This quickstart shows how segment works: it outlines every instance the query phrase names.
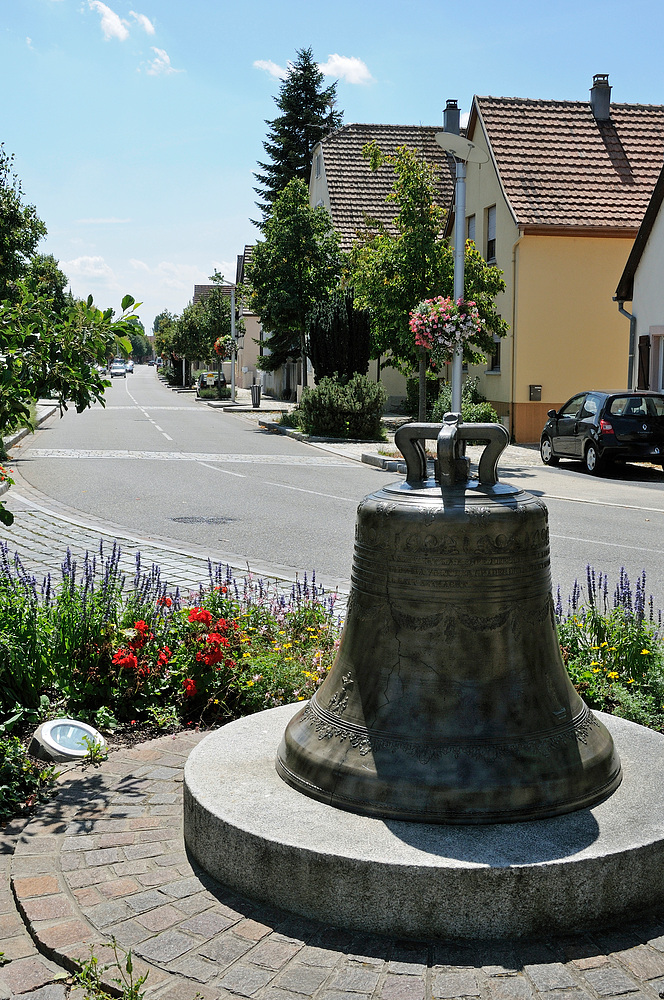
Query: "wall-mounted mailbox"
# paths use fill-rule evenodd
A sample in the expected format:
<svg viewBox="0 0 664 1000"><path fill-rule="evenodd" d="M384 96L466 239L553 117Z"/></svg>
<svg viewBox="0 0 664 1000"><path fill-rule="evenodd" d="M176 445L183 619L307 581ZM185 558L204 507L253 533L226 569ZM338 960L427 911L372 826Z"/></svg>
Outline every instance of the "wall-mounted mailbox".
<svg viewBox="0 0 664 1000"><path fill-rule="evenodd" d="M530 401L541 401L542 395L542 386L538 385L530 384L529 389L529 397Z"/></svg>

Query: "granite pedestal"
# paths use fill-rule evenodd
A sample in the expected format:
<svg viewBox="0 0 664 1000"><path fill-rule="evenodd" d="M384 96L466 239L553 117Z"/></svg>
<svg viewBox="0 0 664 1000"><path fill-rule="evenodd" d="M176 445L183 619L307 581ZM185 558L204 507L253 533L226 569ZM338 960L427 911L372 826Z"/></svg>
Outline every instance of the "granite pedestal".
<svg viewBox="0 0 664 1000"><path fill-rule="evenodd" d="M207 736L192 752L185 767L184 810L185 840L195 860L219 881L243 893L307 917L347 928L414 938L489 938L512 937L605 924L640 915L664 901L664 736L624 720L597 713L613 737L623 766L623 782L608 799L589 809L537 821L474 826L424 824L378 819L337 809L298 793L277 776L274 760L285 726L302 704L294 704L243 718Z"/></svg>

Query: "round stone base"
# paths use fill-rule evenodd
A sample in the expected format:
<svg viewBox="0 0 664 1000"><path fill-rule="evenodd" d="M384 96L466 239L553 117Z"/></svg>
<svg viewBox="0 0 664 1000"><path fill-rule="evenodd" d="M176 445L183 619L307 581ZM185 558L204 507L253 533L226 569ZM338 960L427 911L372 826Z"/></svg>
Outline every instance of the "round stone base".
<svg viewBox="0 0 664 1000"><path fill-rule="evenodd" d="M520 936L545 931L566 931L637 915L664 902L664 736L624 720L598 714L612 735L622 763L623 780L619 788L599 805L552 818L526 822L473 826L423 824L361 816L323 804L294 790L276 775L275 756L285 728L302 703L266 711L234 722L207 736L192 752L185 767L184 824L186 845L203 869L233 889L304 916L345 928L416 938L487 938Z"/></svg>

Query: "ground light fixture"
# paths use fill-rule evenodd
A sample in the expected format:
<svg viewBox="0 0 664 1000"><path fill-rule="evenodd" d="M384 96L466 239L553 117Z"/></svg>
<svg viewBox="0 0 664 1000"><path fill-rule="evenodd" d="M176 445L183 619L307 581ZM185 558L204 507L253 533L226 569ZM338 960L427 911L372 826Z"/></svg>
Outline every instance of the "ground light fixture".
<svg viewBox="0 0 664 1000"><path fill-rule="evenodd" d="M59 762L82 760L90 754L90 749L96 745L101 752L107 750L107 743L101 733L86 723L70 718L58 718L42 724L34 734L29 752L40 759L48 759Z"/></svg>

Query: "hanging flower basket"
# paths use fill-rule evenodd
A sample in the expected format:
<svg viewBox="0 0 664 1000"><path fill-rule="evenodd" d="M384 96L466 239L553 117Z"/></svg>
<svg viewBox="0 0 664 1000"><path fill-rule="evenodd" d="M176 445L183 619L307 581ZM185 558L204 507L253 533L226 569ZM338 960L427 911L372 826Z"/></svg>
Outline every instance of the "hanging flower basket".
<svg viewBox="0 0 664 1000"><path fill-rule="evenodd" d="M214 351L222 360L228 357L230 353L233 341L232 337L229 335L225 335L217 338L214 344Z"/></svg>
<svg viewBox="0 0 664 1000"><path fill-rule="evenodd" d="M450 297L439 297L421 301L410 314L409 327L415 338L416 345L429 351L433 360L439 365L450 362L458 345L463 349L468 344L472 344L484 331L484 322L480 316L475 302L460 299L456 302Z"/></svg>

